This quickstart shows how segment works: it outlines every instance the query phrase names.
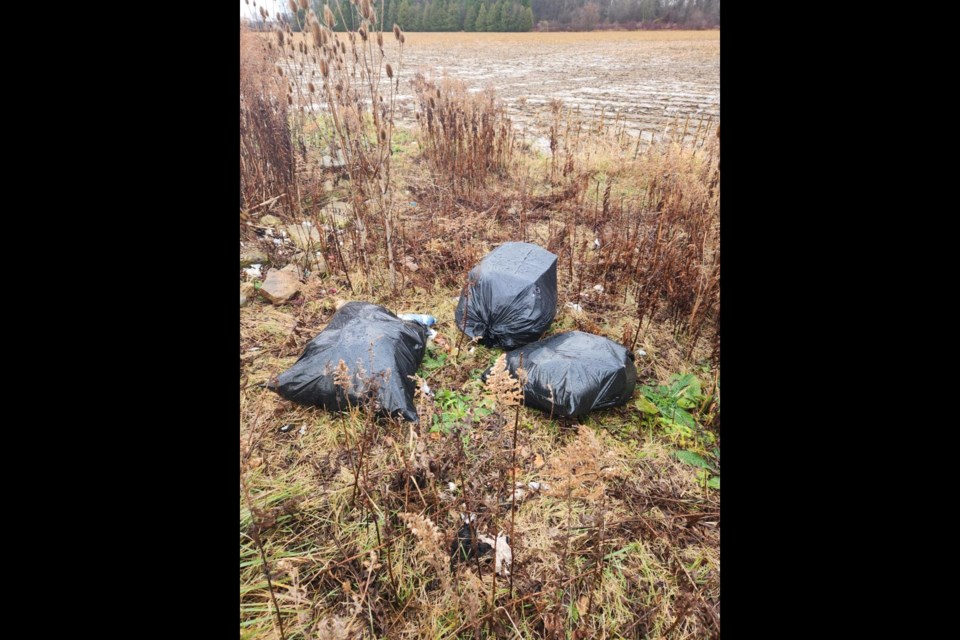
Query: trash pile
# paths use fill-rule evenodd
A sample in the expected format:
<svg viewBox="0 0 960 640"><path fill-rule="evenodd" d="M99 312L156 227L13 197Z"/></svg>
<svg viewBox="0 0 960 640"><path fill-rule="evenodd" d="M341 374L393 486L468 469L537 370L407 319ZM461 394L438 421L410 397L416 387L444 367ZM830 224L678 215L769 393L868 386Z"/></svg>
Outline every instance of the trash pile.
<svg viewBox="0 0 960 640"><path fill-rule="evenodd" d="M524 389L524 404L546 411L553 417L579 419L592 411L625 404L635 391L637 371L634 362L634 354L619 344L604 337L577 331L555 335L509 352L506 358L507 367L515 378L521 365L526 374Z"/></svg>
<svg viewBox="0 0 960 640"><path fill-rule="evenodd" d="M637 376L633 352L607 338L576 331L539 339L555 318L557 303L557 256L534 244L512 242L501 245L473 268L456 306L455 320L461 331L483 344L508 349L506 365L515 378L521 366L525 372L524 403L562 419L579 419L592 411L625 404L634 392ZM325 328L309 343L295 365L269 382L268 387L291 401L335 411L357 406L374 406L380 413L417 422L418 418L413 398L416 387L412 377L419 369L428 342L438 334L432 329L438 319L428 314L394 314L382 306L353 301L340 307ZM424 381L422 392L429 396L433 392Z"/></svg>
<svg viewBox="0 0 960 640"><path fill-rule="evenodd" d="M417 422L418 418L413 399L415 385L410 376L416 373L423 359L428 330L421 324L402 320L382 306L361 302L351 302L344 305L334 314L326 328L313 339L293 366L269 382L267 386L285 398L301 404L319 406L329 410L346 410L351 407L364 406L373 401L381 413Z"/></svg>
<svg viewBox="0 0 960 640"><path fill-rule="evenodd" d="M488 255L470 271L467 284L462 291L455 313L456 325L470 338L479 338L483 345L512 349L537 340L546 330L556 315L557 297L557 256L536 245L518 242L510 242L502 245Z"/></svg>

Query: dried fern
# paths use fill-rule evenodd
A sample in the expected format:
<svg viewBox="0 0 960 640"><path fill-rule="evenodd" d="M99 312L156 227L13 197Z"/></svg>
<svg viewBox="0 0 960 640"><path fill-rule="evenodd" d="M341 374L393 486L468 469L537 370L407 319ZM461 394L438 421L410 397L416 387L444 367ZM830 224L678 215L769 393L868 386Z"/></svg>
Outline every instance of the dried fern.
<svg viewBox="0 0 960 640"><path fill-rule="evenodd" d="M485 392L488 396L493 398L501 411L508 408L520 406L523 401L523 387L520 380L512 376L506 366L506 353L499 356L495 362L486 381ZM522 369L518 373L522 373Z"/></svg>

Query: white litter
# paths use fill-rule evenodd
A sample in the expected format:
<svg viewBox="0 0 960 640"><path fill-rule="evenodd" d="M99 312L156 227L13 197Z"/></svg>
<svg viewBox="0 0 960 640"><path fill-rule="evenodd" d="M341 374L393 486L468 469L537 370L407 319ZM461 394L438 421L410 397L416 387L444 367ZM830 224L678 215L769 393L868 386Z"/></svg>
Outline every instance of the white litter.
<svg viewBox="0 0 960 640"><path fill-rule="evenodd" d="M302 425L299 431L299 435L301 436L305 435L306 431L306 429L305 424L303 427Z"/></svg>
<svg viewBox="0 0 960 640"><path fill-rule="evenodd" d="M249 279L262 279L262 266L259 262L250 266L250 267L244 269L244 273L246 274Z"/></svg>
<svg viewBox="0 0 960 640"><path fill-rule="evenodd" d="M565 305L565 307L570 309L577 313L583 313L583 309L581 305L576 303L568 302Z"/></svg>
<svg viewBox="0 0 960 640"><path fill-rule="evenodd" d="M487 544L494 548L495 566L496 573L503 576L510 576L509 568L512 563L512 551L507 540L506 534L498 533L496 539L490 537L482 534L477 536L478 540Z"/></svg>
<svg viewBox="0 0 960 640"><path fill-rule="evenodd" d="M602 293L604 292L604 288L602 285L598 284L593 287L594 290L600 293Z"/></svg>
<svg viewBox="0 0 960 640"><path fill-rule="evenodd" d="M642 356L646 356L647 354L644 350L640 349L639 349L635 352L639 355Z"/></svg>

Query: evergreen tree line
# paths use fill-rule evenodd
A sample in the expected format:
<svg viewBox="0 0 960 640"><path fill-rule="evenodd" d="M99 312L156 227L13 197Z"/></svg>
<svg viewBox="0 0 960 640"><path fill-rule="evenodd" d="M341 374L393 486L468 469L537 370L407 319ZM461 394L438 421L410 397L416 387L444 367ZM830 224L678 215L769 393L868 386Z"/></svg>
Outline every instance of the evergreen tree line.
<svg viewBox="0 0 960 640"><path fill-rule="evenodd" d="M664 28L675 27L700 29L720 26L720 0L377 0L373 5L386 31L396 24L406 31L529 31L535 28L539 30L590 30L600 28ZM314 10L321 16L324 5L329 5L336 19L335 30L357 29L359 25L358 13L348 0L313 0ZM300 10L301 24L304 16Z"/></svg>

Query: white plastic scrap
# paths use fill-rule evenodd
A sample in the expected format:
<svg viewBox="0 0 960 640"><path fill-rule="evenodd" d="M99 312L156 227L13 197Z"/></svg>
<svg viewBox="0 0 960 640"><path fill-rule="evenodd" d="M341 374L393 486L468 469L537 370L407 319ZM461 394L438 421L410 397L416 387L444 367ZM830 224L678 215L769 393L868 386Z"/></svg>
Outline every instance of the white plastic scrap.
<svg viewBox="0 0 960 640"><path fill-rule="evenodd" d="M595 238L594 243L594 249L596 250L600 249L601 244L598 238Z"/></svg>
<svg viewBox="0 0 960 640"><path fill-rule="evenodd" d="M604 288L602 285L598 284L594 286L593 289L599 293L603 293L604 292Z"/></svg>
<svg viewBox="0 0 960 640"><path fill-rule="evenodd" d="M544 483L536 482L530 482L525 485L523 482L518 482L514 490L513 498L514 502L520 502L531 493L536 493L549 488L549 486Z"/></svg>
<svg viewBox="0 0 960 640"><path fill-rule="evenodd" d="M262 264L257 263L252 265L249 267L244 269L244 273L246 274L249 279L262 279Z"/></svg>
<svg viewBox="0 0 960 640"><path fill-rule="evenodd" d="M644 350L640 349L639 349L635 352L639 355L642 356L646 356L647 354Z"/></svg>
<svg viewBox="0 0 960 640"><path fill-rule="evenodd" d="M577 313L583 313L583 309L581 305L576 303L568 302L565 305L565 307L570 309Z"/></svg>
<svg viewBox="0 0 960 640"><path fill-rule="evenodd" d="M456 491L457 487L456 483L452 482L448 482L448 490L452 493Z"/></svg>
<svg viewBox="0 0 960 640"><path fill-rule="evenodd" d="M512 563L512 551L507 540L506 534L502 533L498 533L496 539L480 534L476 538L494 548L495 568L496 573L502 576L510 576L509 569Z"/></svg>
<svg viewBox="0 0 960 640"><path fill-rule="evenodd" d="M306 429L305 424L303 427L302 425L299 431L299 435L301 436L305 435L306 431Z"/></svg>

